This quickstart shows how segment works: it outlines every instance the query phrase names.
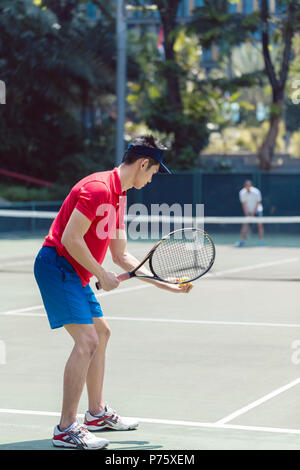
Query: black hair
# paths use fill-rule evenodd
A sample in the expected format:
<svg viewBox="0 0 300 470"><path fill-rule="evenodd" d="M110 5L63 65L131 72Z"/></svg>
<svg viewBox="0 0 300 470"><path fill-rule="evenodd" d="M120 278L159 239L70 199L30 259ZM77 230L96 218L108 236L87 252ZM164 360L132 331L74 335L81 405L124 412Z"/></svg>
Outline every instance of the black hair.
<svg viewBox="0 0 300 470"><path fill-rule="evenodd" d="M137 138L130 142L133 147L137 146L141 146L166 150L166 147L151 135L146 135ZM122 162L128 165L132 164L139 159L143 158L148 160L148 168L149 168L160 163L158 161L150 157L140 154L135 151L135 152L130 149L128 149L124 154Z"/></svg>

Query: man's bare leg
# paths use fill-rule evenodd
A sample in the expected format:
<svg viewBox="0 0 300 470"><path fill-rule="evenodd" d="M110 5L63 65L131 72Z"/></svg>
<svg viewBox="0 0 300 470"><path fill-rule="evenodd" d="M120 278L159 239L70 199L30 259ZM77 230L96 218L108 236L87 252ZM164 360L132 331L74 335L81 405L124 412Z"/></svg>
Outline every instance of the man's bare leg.
<svg viewBox="0 0 300 470"><path fill-rule="evenodd" d="M246 223L242 224L242 225L240 233L240 237L241 241L245 241L245 238L249 228L248 223Z"/></svg>
<svg viewBox="0 0 300 470"><path fill-rule="evenodd" d="M69 427L76 419L78 406L85 382L89 366L92 359L98 348L98 336L94 325L90 324L69 324L64 326L65 328L74 340L74 346L66 365L64 373L63 401L61 417L59 428L63 430Z"/></svg>
<svg viewBox="0 0 300 470"><path fill-rule="evenodd" d="M260 239L262 240L264 236L264 228L262 223L258 223L258 227L259 235Z"/></svg>
<svg viewBox="0 0 300 470"><path fill-rule="evenodd" d="M103 388L105 367L105 361L106 349L110 334L110 329L105 320L101 317L94 317L94 323L98 338L98 347L90 363L87 374L86 381L88 394L89 406L88 410L92 415L96 415L100 413L104 410Z"/></svg>

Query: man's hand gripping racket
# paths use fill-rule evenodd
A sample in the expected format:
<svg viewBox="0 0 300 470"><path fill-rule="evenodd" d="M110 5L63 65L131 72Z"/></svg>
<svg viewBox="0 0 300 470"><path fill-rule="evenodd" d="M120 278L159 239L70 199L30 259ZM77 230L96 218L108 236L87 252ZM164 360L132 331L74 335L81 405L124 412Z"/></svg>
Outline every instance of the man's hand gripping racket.
<svg viewBox="0 0 300 470"><path fill-rule="evenodd" d="M139 265L132 271L123 273L118 276L119 281L122 282L133 277L154 279L165 283L183 285L191 282L205 275L211 268L215 259L215 247L213 241L204 231L194 228L184 228L172 232L165 236L155 244ZM149 275L138 273L139 269L148 261L150 273ZM101 290L101 285L97 281L96 288Z"/></svg>

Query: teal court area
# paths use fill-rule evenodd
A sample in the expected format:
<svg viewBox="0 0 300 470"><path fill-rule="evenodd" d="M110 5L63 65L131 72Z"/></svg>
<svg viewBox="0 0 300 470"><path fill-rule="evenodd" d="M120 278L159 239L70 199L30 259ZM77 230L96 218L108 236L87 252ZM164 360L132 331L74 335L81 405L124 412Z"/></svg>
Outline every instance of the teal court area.
<svg viewBox="0 0 300 470"><path fill-rule="evenodd" d="M217 259L210 273L198 281L189 295L170 294L137 280L126 281L114 291L97 294L112 332L108 350L105 384L105 400L122 415L139 419L140 425L137 431L102 433L110 442L109 449L127 450L202 449L300 449L300 328L299 271L300 251L298 247L250 246L240 249L217 242ZM72 347L72 341L63 329L51 331L32 272L34 258L42 242L42 238L2 239L0 243L1 306L0 311L0 449L53 449L51 441L53 427L58 423L62 397L62 381L64 366ZM129 242L130 251L141 259L152 244ZM83 420L87 399L85 390L79 406L79 421ZM114 269L109 256L104 266Z"/></svg>

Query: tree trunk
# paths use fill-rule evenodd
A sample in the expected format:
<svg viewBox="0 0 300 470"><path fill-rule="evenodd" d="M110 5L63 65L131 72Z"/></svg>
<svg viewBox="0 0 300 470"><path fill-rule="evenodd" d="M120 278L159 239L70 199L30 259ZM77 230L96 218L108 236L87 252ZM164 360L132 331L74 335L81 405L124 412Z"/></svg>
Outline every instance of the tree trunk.
<svg viewBox="0 0 300 470"><path fill-rule="evenodd" d="M281 115L276 115L272 117L271 116L269 129L266 137L263 143L258 152L259 165L261 170L270 170L272 167L272 163L276 141L278 133L280 121L281 121L282 117Z"/></svg>
<svg viewBox="0 0 300 470"><path fill-rule="evenodd" d="M170 103L174 116L183 114L183 105L180 90L180 84L175 55L174 48L175 39L174 32L176 25L177 12L180 0L157 0L156 3L159 11L163 29L164 39L164 45L166 65L164 71L164 76L166 81L167 87L168 102ZM180 155L180 148L185 146L187 135L187 128L183 125L176 125L176 118L174 121L174 141L173 148L176 155Z"/></svg>
<svg viewBox="0 0 300 470"><path fill-rule="evenodd" d="M270 17L268 0L261 0L260 14L262 23L262 47L266 73L272 88L273 100L273 110L271 113L270 126L265 140L258 152L261 170L270 170L272 165L272 160L273 156L280 123L282 116L284 97L284 92L289 69L290 56L291 54L292 40L296 30L294 23L297 5L298 1L292 1L286 2L286 15L284 22L282 42L284 46L281 62L280 71L276 74L274 65L272 62L270 54L270 38L271 36L269 23Z"/></svg>
<svg viewBox="0 0 300 470"><path fill-rule="evenodd" d="M78 6L79 2L78 0L72 2L65 0L44 0L43 2L44 6L45 6L55 13L57 17L59 22L63 24L66 23L70 23L72 19L73 11L77 6Z"/></svg>

